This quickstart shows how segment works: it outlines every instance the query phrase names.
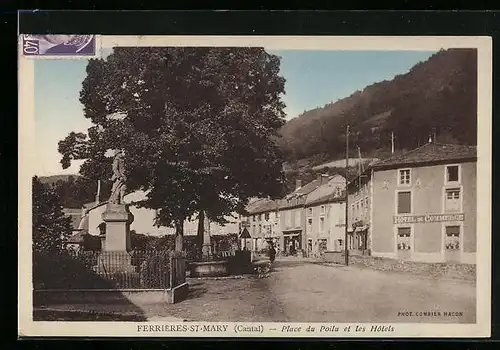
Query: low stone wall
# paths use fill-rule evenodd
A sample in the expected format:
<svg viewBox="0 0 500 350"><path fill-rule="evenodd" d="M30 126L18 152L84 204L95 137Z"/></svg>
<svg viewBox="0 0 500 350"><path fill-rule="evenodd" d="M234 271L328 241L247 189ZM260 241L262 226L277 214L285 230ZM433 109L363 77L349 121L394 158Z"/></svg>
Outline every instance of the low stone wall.
<svg viewBox="0 0 500 350"><path fill-rule="evenodd" d="M476 281L476 266L472 264L433 263L418 262L412 261L407 261L385 258L368 256L350 255L349 260L350 264L354 265L363 266L382 271L406 272L421 275L450 278L461 279L472 281Z"/></svg>
<svg viewBox="0 0 500 350"><path fill-rule="evenodd" d="M344 252L330 251L325 251L322 256L322 260L326 262L340 264L344 264L345 262L345 256Z"/></svg>
<svg viewBox="0 0 500 350"><path fill-rule="evenodd" d="M161 303L177 303L187 298L189 291L189 284L186 282L172 289L156 289L142 290L138 289L126 290L81 289L67 290L35 290L33 293L33 305L40 305L75 304L89 303L94 304L104 304L117 303L127 301L133 304L138 305Z"/></svg>

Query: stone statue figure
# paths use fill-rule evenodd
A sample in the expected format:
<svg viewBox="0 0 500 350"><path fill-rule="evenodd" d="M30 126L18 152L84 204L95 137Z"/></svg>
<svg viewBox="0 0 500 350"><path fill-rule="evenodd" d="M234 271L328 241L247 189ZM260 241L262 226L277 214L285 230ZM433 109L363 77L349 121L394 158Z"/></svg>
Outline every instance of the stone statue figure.
<svg viewBox="0 0 500 350"><path fill-rule="evenodd" d="M124 162L123 158L125 153L119 149L115 154L112 166L113 174L111 179L114 181L111 192L111 195L108 202L115 204L123 204L123 198L125 194L126 186L126 179L124 169Z"/></svg>

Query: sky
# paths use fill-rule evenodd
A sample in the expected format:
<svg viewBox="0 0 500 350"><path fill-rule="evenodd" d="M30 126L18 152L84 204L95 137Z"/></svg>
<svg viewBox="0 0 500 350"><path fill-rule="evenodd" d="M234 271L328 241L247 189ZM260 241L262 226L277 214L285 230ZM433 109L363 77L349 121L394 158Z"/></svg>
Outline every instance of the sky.
<svg viewBox="0 0 500 350"><path fill-rule="evenodd" d="M286 79L284 100L286 107L287 119L292 119L306 110L313 109L348 96L368 85L384 80L389 80L400 74L404 74L414 65L429 58L434 52L426 51L271 51L269 52L281 56L281 75ZM79 95L86 72L87 61L82 59L72 60L35 60L35 122L37 153L36 175L43 176L62 174L77 174L81 162L73 162L70 168L63 170L59 162L61 157L57 150L58 141L63 140L71 131L84 132L92 125L84 116L83 107L79 101Z"/></svg>

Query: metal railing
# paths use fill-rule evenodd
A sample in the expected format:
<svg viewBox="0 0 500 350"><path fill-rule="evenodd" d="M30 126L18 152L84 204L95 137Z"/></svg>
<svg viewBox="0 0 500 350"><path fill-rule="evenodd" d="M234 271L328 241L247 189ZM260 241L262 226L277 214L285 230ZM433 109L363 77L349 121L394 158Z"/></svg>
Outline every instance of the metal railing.
<svg viewBox="0 0 500 350"><path fill-rule="evenodd" d="M35 289L166 289L175 287L185 282L186 262L184 254L165 250L154 251L111 252L91 251L66 252L49 256L40 254L34 254L33 280Z"/></svg>

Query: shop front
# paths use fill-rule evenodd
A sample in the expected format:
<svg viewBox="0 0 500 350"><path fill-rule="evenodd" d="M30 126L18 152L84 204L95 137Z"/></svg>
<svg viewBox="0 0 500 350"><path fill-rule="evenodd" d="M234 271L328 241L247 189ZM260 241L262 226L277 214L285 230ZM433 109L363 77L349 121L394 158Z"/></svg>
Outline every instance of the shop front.
<svg viewBox="0 0 500 350"><path fill-rule="evenodd" d="M366 223L362 221L358 221L353 224L351 229L347 231L349 235L348 240L349 245L348 247L352 254L363 255L369 255L368 240L368 235L369 227Z"/></svg>
<svg viewBox="0 0 500 350"><path fill-rule="evenodd" d="M291 231L285 232L283 233L284 239L284 247L283 247L285 255L289 255L296 256L302 249L302 232L301 230L297 230L295 231Z"/></svg>

